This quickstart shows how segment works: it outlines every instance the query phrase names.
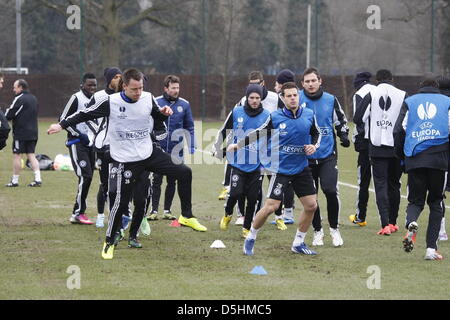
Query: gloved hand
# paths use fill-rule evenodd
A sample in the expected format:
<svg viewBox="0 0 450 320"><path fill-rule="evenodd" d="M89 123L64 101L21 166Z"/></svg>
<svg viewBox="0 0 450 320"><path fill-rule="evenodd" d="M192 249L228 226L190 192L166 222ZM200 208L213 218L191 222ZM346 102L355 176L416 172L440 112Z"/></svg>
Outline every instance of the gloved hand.
<svg viewBox="0 0 450 320"><path fill-rule="evenodd" d="M80 134L78 138L79 138L81 143L86 146L89 146L90 142L89 137L85 134Z"/></svg>
<svg viewBox="0 0 450 320"><path fill-rule="evenodd" d="M349 141L348 137L341 137L341 143L340 143L344 148L348 148L350 145L350 139Z"/></svg>

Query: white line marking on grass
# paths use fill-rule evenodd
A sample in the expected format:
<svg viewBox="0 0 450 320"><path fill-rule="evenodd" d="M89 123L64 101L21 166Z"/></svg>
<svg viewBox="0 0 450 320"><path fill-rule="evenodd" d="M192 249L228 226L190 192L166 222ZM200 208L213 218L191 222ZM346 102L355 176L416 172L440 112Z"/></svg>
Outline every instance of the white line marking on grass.
<svg viewBox="0 0 450 320"><path fill-rule="evenodd" d="M338 181L338 184L355 189L358 189L359 187L355 185L346 183L344 182ZM369 191L373 193L375 193L375 190L371 188L369 188ZM407 196L403 195L401 195L401 198L407 199ZM450 206L444 206L449 209L450 209Z"/></svg>
<svg viewBox="0 0 450 320"><path fill-rule="evenodd" d="M351 188L356 189L360 188L356 185L351 184L339 181L338 180L338 184ZM212 155L210 151L200 150L202 149L198 149L196 150L209 155L212 157ZM369 188L369 191L373 193L375 193L375 190L373 188ZM401 198L406 199L407 199L407 196L403 195L401 195ZM450 206L444 206L448 209L450 209Z"/></svg>

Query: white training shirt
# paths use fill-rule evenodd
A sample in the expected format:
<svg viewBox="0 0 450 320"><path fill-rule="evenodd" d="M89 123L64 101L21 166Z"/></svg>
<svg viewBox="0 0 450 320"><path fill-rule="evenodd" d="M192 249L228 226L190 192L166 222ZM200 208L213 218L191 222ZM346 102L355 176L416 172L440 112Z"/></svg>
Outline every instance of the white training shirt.
<svg viewBox="0 0 450 320"><path fill-rule="evenodd" d="M153 103L153 97L151 93L147 92L143 92L139 100L133 103L129 103L123 100L119 92L109 96L110 106L109 125L107 135L107 139L109 139L111 157L118 162L132 162L144 160L151 156L153 149L152 141L150 135L153 129L154 121L151 115Z"/></svg>
<svg viewBox="0 0 450 320"><path fill-rule="evenodd" d="M393 147L394 145L393 130L398 117L406 95L406 92L397 88L390 84L386 83L380 83L377 87L370 91L371 97L371 103L370 108L367 108L366 113L367 115L367 110L370 110L369 114L370 120L370 141L375 146L388 146ZM363 116L363 121L365 120Z"/></svg>

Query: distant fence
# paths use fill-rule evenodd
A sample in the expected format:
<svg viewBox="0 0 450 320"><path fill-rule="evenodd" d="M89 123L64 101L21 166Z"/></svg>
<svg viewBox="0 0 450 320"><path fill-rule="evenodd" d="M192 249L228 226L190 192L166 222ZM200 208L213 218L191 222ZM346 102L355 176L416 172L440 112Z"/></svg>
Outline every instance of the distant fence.
<svg viewBox="0 0 450 320"><path fill-rule="evenodd" d="M57 119L62 112L65 105L73 93L79 90L79 77L71 75L51 74L43 75L5 75L4 87L0 92L0 107L4 110L10 105L14 97L12 90L13 82L20 77L26 79L29 83L31 92L39 99L39 116L41 117ZM219 120L222 103L222 75L209 75L207 79L206 96L206 108L202 111L201 104L201 75L181 75L181 96L190 102L194 117L197 121L203 118L207 120ZM352 116L351 98L354 92L353 85L353 76L347 76L345 80L347 88L348 97L344 100L342 83L340 76L323 76L323 84L324 90L337 96L350 120ZM230 77L227 83L227 89L225 102L227 107L227 113L238 102L245 93L247 82L247 75ZM417 90L421 77L415 76L400 76L395 78L395 83L397 87L406 91L410 94L414 94ZM146 89L156 96L161 95L163 91L163 80L166 75L151 75ZM273 90L275 76L265 76L266 88ZM101 77L98 86L99 90L104 87L104 81Z"/></svg>

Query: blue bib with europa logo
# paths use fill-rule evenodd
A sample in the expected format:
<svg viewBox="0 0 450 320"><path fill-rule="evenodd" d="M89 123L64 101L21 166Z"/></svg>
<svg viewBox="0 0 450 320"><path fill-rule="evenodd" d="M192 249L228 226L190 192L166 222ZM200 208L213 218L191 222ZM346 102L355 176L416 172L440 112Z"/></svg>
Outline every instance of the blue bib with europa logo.
<svg viewBox="0 0 450 320"><path fill-rule="evenodd" d="M412 157L431 147L443 144L448 142L449 126L448 114L450 106L450 98L440 94L424 93L420 93L410 97L405 100L409 110L408 114L405 141L404 148L404 152L407 157Z"/></svg>
<svg viewBox="0 0 450 320"><path fill-rule="evenodd" d="M253 172L261 166L261 158L260 153L267 152L267 148L261 150L260 145L264 145L264 141L256 141L232 153L227 153L227 159L229 164L245 172ZM234 107L233 114L233 143L245 138L250 132L262 126L267 120L270 115L270 112L264 109L261 113L253 117L249 116L245 111L243 106Z"/></svg>
<svg viewBox="0 0 450 320"><path fill-rule="evenodd" d="M314 154L308 157L310 159L321 159L326 158L331 155L334 150L335 145L333 123L334 102L335 98L334 96L328 93L324 92L321 98L315 100L309 99L305 94L303 89L300 94L300 104L306 103L306 107L314 112L316 119L317 125L319 128L321 134L321 138L320 147Z"/></svg>
<svg viewBox="0 0 450 320"><path fill-rule="evenodd" d="M295 115L288 109L284 108L276 111L271 114L272 121L274 129L272 133L270 144L271 152L270 163L264 166L270 171L287 175L294 175L303 171L308 165L307 157L304 151L304 146L310 143L310 131L314 121L314 115L312 110L305 108L299 108Z"/></svg>

